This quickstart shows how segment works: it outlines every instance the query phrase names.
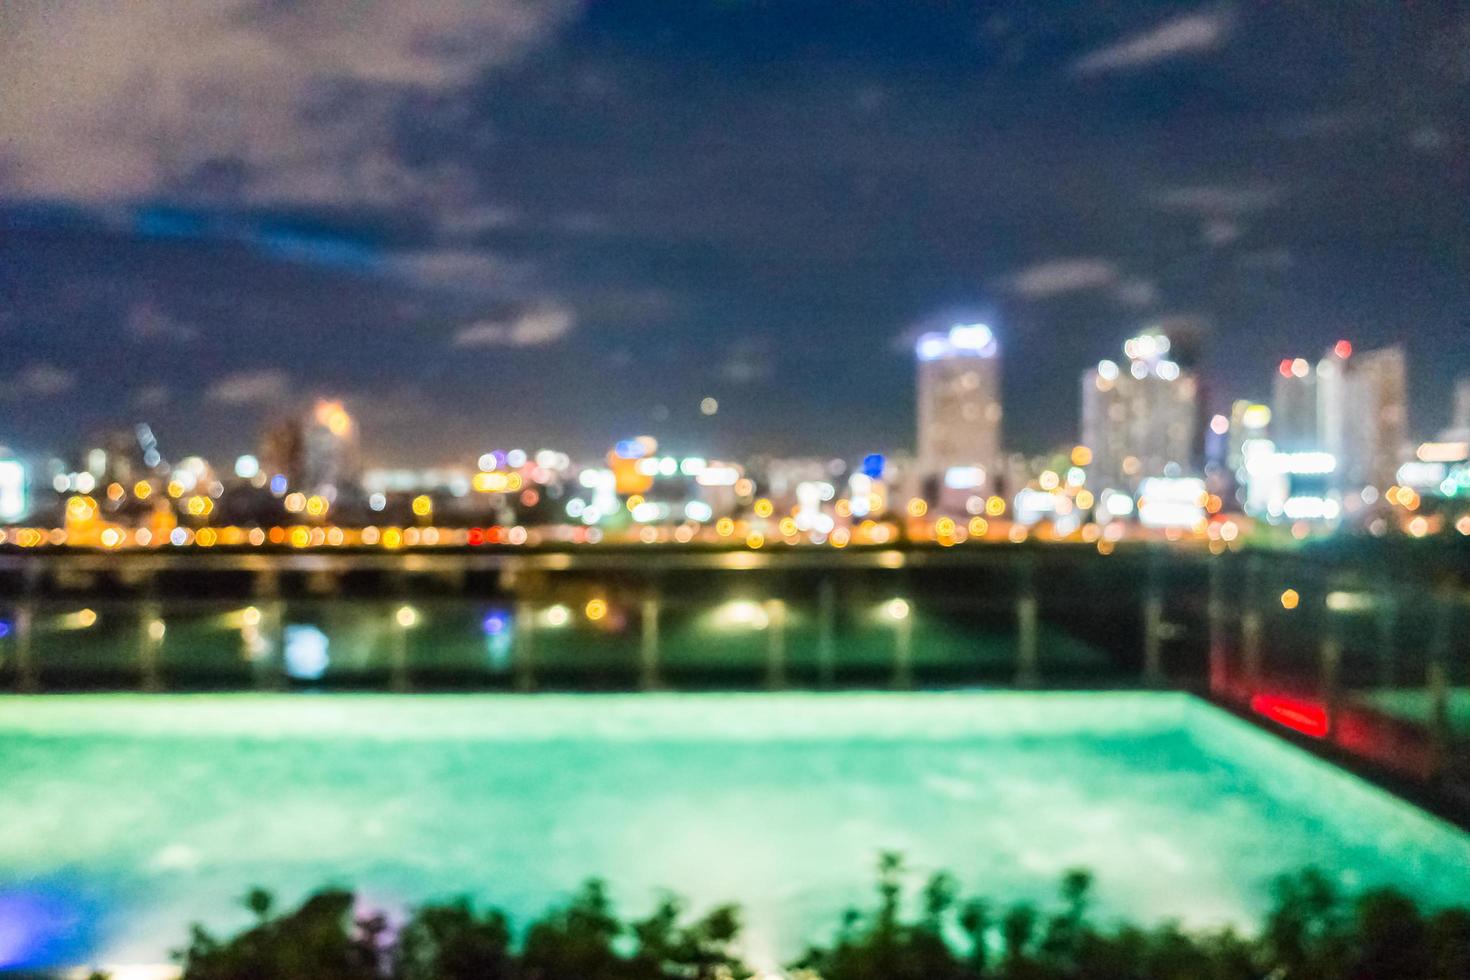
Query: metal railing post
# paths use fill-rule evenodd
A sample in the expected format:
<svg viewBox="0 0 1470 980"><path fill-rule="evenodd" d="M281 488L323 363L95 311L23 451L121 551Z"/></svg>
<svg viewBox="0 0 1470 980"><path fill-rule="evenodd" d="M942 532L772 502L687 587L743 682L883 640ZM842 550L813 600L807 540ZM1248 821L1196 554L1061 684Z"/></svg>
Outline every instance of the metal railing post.
<svg viewBox="0 0 1470 980"><path fill-rule="evenodd" d="M659 666L661 597L656 589L649 589L644 595L641 606L640 659L639 667L640 687L646 691L658 689L661 685Z"/></svg>
<svg viewBox="0 0 1470 980"><path fill-rule="evenodd" d="M769 690L784 690L787 686L786 655L786 612L784 603L779 600L768 600L763 604L767 623L767 644L766 685Z"/></svg>
<svg viewBox="0 0 1470 980"><path fill-rule="evenodd" d="M513 653L515 685L519 691L528 692L535 689L534 654L534 643L533 639L535 612L531 602L522 600L517 602L515 608L515 625Z"/></svg>
<svg viewBox="0 0 1470 980"><path fill-rule="evenodd" d="M148 599L141 603L138 642L140 685L144 692L160 692L163 688L160 660L166 626L161 616L160 605L156 600Z"/></svg>
<svg viewBox="0 0 1470 980"><path fill-rule="evenodd" d="M836 679L836 587L833 579L828 575L822 579L819 586L818 601L818 630L816 656L817 660L817 677L819 686L826 687L834 686Z"/></svg>
<svg viewBox="0 0 1470 980"><path fill-rule="evenodd" d="M894 689L907 690L914 687L914 676L912 641L913 633L913 613L912 609L894 623L894 669L892 682Z"/></svg>

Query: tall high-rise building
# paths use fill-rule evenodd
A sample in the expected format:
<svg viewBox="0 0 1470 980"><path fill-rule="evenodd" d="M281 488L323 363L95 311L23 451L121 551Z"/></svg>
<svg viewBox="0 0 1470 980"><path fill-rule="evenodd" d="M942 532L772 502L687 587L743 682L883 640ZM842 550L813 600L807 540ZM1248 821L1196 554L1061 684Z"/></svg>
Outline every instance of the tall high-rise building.
<svg viewBox="0 0 1470 980"><path fill-rule="evenodd" d="M1470 439L1470 377L1459 379L1456 385L1451 430L1455 437L1461 439Z"/></svg>
<svg viewBox="0 0 1470 980"><path fill-rule="evenodd" d="M1318 449L1332 455L1336 462L1335 485L1342 492L1353 492L1369 485L1384 490L1395 482L1398 469L1408 456L1407 371L1403 348L1394 346L1356 354L1348 341L1339 341L1317 365L1318 391Z"/></svg>
<svg viewBox="0 0 1470 980"><path fill-rule="evenodd" d="M1399 466L1407 459L1408 447L1405 356L1401 347L1394 346L1357 354L1348 340L1339 340L1314 367L1303 358L1282 360L1274 385L1270 433L1276 452L1291 454L1317 454L1330 458L1331 471L1327 487L1335 494L1349 494L1370 486L1381 490L1394 483Z"/></svg>
<svg viewBox="0 0 1470 980"><path fill-rule="evenodd" d="M1267 438L1273 418L1271 410L1267 405L1240 398L1233 403L1229 420L1228 439L1225 460L1227 468L1233 473L1239 471L1245 463L1247 442Z"/></svg>
<svg viewBox="0 0 1470 980"><path fill-rule="evenodd" d="M947 331L922 334L915 347L918 366L917 394L918 460L921 476L928 481L944 480L957 472L978 485L994 486L1001 462L1001 408L998 345L992 330L984 324L958 325Z"/></svg>
<svg viewBox="0 0 1470 980"><path fill-rule="evenodd" d="M1125 343L1126 367L1108 359L1082 375L1083 443L1092 450L1092 471L1102 487L1135 489L1147 477L1180 476L1191 471L1198 423L1196 378L1169 357L1171 346L1168 336L1150 331Z"/></svg>
<svg viewBox="0 0 1470 980"><path fill-rule="evenodd" d="M131 429L115 429L102 434L85 454L84 465L100 485L117 483L129 488L136 482L154 474L163 463L153 431L148 424L139 424Z"/></svg>
<svg viewBox="0 0 1470 980"><path fill-rule="evenodd" d="M1298 357L1281 360L1273 381L1270 435L1278 450L1284 452L1310 452L1319 450L1318 375L1306 358Z"/></svg>
<svg viewBox="0 0 1470 980"><path fill-rule="evenodd" d="M261 465L272 478L283 477L289 489L335 499L338 492L356 481L359 467L356 423L340 401L318 400L309 411L281 419L268 429L262 441Z"/></svg>
<svg viewBox="0 0 1470 980"><path fill-rule="evenodd" d="M1206 435L1211 415L1207 409L1212 400L1208 374L1202 371L1209 334L1208 328L1199 317L1187 315L1165 317L1153 323L1146 332L1164 335L1169 341L1168 359L1179 365L1182 373L1194 377L1196 388L1196 418L1193 424L1195 441L1189 462L1191 469L1203 471L1206 460Z"/></svg>

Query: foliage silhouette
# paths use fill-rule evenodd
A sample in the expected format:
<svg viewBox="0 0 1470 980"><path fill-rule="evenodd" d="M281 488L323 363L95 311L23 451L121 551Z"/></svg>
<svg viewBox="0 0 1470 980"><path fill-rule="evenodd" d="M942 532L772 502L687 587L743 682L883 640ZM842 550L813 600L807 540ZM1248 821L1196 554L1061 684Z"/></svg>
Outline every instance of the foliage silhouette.
<svg viewBox="0 0 1470 980"><path fill-rule="evenodd" d="M965 898L952 875L936 873L911 896L903 860L887 853L879 859L874 906L844 911L829 945L812 945L789 969L801 980L1470 980L1470 909L1425 911L1409 896L1387 888L1346 895L1326 876L1312 868L1275 881L1270 911L1257 935L1247 936L1230 929L1191 931L1172 921L1149 928L1127 923L1099 925L1092 916L1092 876L1083 870L1066 873L1053 908L1021 902L1000 909L981 898ZM271 895L255 889L243 901L256 921L233 938L219 939L197 925L179 956L184 980L729 980L756 976L739 956L740 913L725 905L690 921L677 897L665 897L645 919L621 919L604 884L594 880L525 928L520 940L507 915L496 909L478 910L466 899L420 907L395 932L381 915L356 915L353 894L333 888L316 893L295 909L277 913Z"/></svg>

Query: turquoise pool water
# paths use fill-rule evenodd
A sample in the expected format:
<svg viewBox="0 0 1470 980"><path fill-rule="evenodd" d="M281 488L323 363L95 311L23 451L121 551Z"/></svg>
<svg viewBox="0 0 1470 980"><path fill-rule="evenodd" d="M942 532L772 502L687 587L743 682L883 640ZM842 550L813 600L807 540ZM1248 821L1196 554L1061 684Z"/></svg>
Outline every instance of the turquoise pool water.
<svg viewBox="0 0 1470 980"><path fill-rule="evenodd" d="M252 884L294 899L327 881L354 885L374 904L387 907L469 892L526 918L592 874L607 878L628 911L643 911L664 886L703 904L735 899L747 906L752 958L774 964L832 925L844 904L866 899L878 851L899 849L920 872L948 867L970 888L1005 899L1049 897L1062 870L1083 865L1096 871L1105 914L1248 924L1264 908L1271 875L1315 863L1352 885L1395 882L1429 901L1470 901L1470 838L1402 802L1190 697L1172 693L982 693L502 696L268 695L0 697L0 964L163 963L195 919L226 928L246 922L236 900Z"/></svg>

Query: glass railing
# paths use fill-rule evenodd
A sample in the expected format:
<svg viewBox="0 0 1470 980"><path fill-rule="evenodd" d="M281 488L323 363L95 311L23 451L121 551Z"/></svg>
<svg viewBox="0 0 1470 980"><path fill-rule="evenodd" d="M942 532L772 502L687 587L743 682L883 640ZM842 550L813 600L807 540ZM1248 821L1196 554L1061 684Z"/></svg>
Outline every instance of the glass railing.
<svg viewBox="0 0 1470 980"><path fill-rule="evenodd" d="M1155 687L1198 691L1296 736L1470 801L1470 649L1464 588L1359 561L1333 563L1314 556L1120 550L1106 558L1091 550L1054 548L996 552L868 553L822 562L709 558L477 565L407 560L399 567L336 564L223 566L207 574L174 565L142 575L53 567L0 599L0 686L19 691L263 689L504 690L879 688L1002 686L1033 688Z"/></svg>

